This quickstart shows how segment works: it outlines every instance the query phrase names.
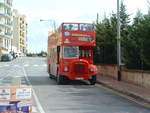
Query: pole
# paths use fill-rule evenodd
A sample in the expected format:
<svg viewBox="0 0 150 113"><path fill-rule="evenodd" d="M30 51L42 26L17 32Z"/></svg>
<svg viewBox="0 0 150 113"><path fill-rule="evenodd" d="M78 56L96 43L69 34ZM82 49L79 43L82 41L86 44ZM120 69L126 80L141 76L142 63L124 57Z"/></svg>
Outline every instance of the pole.
<svg viewBox="0 0 150 113"><path fill-rule="evenodd" d="M96 25L97 24L99 23L99 14L97 13Z"/></svg>
<svg viewBox="0 0 150 113"><path fill-rule="evenodd" d="M41 22L44 21L50 22L50 24L52 27L53 32L57 31L56 30L56 22L55 21L50 19L51 20L46 20L40 19Z"/></svg>
<svg viewBox="0 0 150 113"><path fill-rule="evenodd" d="M121 46L120 33L120 5L119 0L117 0L117 59L118 73L118 81L122 80L121 79Z"/></svg>

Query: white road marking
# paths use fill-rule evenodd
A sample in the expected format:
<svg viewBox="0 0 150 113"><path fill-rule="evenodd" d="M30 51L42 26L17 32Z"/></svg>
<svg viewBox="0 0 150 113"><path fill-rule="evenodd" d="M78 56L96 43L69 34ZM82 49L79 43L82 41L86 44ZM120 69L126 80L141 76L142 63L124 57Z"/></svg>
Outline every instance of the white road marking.
<svg viewBox="0 0 150 113"><path fill-rule="evenodd" d="M41 65L45 67L48 65L46 64Z"/></svg>
<svg viewBox="0 0 150 113"><path fill-rule="evenodd" d="M39 65L37 64L32 65L26 64L22 65L25 67L27 67L31 66L36 67L40 66L45 67L48 65L46 64ZM10 65L4 65L2 66L1 64L0 68L5 67L9 67ZM11 66L17 67L20 67L20 65L15 64L17 65L13 65Z"/></svg>
<svg viewBox="0 0 150 113"><path fill-rule="evenodd" d="M29 65L30 64L25 64L24 67L28 67Z"/></svg>
<svg viewBox="0 0 150 113"><path fill-rule="evenodd" d="M33 95L36 103L39 111L41 112L39 113L45 113L45 112L42 107L39 101L38 97L37 97L35 92L33 88ZM33 87L29 80L27 76L27 74L24 68L25 67L22 67L24 75L27 81L30 85L31 86Z"/></svg>
<svg viewBox="0 0 150 113"><path fill-rule="evenodd" d="M34 106L32 106L32 113L37 113L37 108Z"/></svg>
<svg viewBox="0 0 150 113"><path fill-rule="evenodd" d="M9 73L13 71L11 68L10 70L8 70L6 75L0 77L0 81L4 80L5 78L9 77Z"/></svg>

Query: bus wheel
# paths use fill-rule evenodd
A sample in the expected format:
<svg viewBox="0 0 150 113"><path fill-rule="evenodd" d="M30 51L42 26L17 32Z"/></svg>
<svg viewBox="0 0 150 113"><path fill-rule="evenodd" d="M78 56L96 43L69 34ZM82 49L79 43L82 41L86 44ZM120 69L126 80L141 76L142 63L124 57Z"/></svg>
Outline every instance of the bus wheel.
<svg viewBox="0 0 150 113"><path fill-rule="evenodd" d="M58 75L57 78L57 84L60 85L65 85L67 82L67 77Z"/></svg>
<svg viewBox="0 0 150 113"><path fill-rule="evenodd" d="M48 65L48 70L49 78L51 78L52 80L53 76L50 72L50 65Z"/></svg>
<svg viewBox="0 0 150 113"><path fill-rule="evenodd" d="M54 78L52 74L49 74L49 78L53 79Z"/></svg>
<svg viewBox="0 0 150 113"><path fill-rule="evenodd" d="M95 85L96 81L96 75L93 75L91 79L89 79L89 81L91 85Z"/></svg>
<svg viewBox="0 0 150 113"><path fill-rule="evenodd" d="M47 67L47 71L50 75L50 63Z"/></svg>

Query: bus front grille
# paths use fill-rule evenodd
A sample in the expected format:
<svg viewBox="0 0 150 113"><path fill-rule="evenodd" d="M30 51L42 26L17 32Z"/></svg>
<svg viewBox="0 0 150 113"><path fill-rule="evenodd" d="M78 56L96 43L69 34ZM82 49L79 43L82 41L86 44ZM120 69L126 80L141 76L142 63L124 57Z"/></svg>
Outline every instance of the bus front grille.
<svg viewBox="0 0 150 113"><path fill-rule="evenodd" d="M75 63L74 66L74 73L77 74L87 74L87 68L85 67L87 67L85 63Z"/></svg>

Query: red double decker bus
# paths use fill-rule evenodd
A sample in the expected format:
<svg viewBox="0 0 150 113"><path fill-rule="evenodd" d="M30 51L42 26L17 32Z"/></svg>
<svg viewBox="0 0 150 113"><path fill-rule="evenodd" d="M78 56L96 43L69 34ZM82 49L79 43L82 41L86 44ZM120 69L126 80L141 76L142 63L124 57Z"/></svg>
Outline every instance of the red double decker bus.
<svg viewBox="0 0 150 113"><path fill-rule="evenodd" d="M93 52L94 48L96 45L96 40L94 26L93 24L83 23L62 23L59 29L53 33L50 33L48 39L48 71L50 78L51 78L55 77L57 81L58 84L66 84L68 80L89 80L92 86L93 85L96 83L96 79L97 69L95 65L93 65Z"/></svg>

